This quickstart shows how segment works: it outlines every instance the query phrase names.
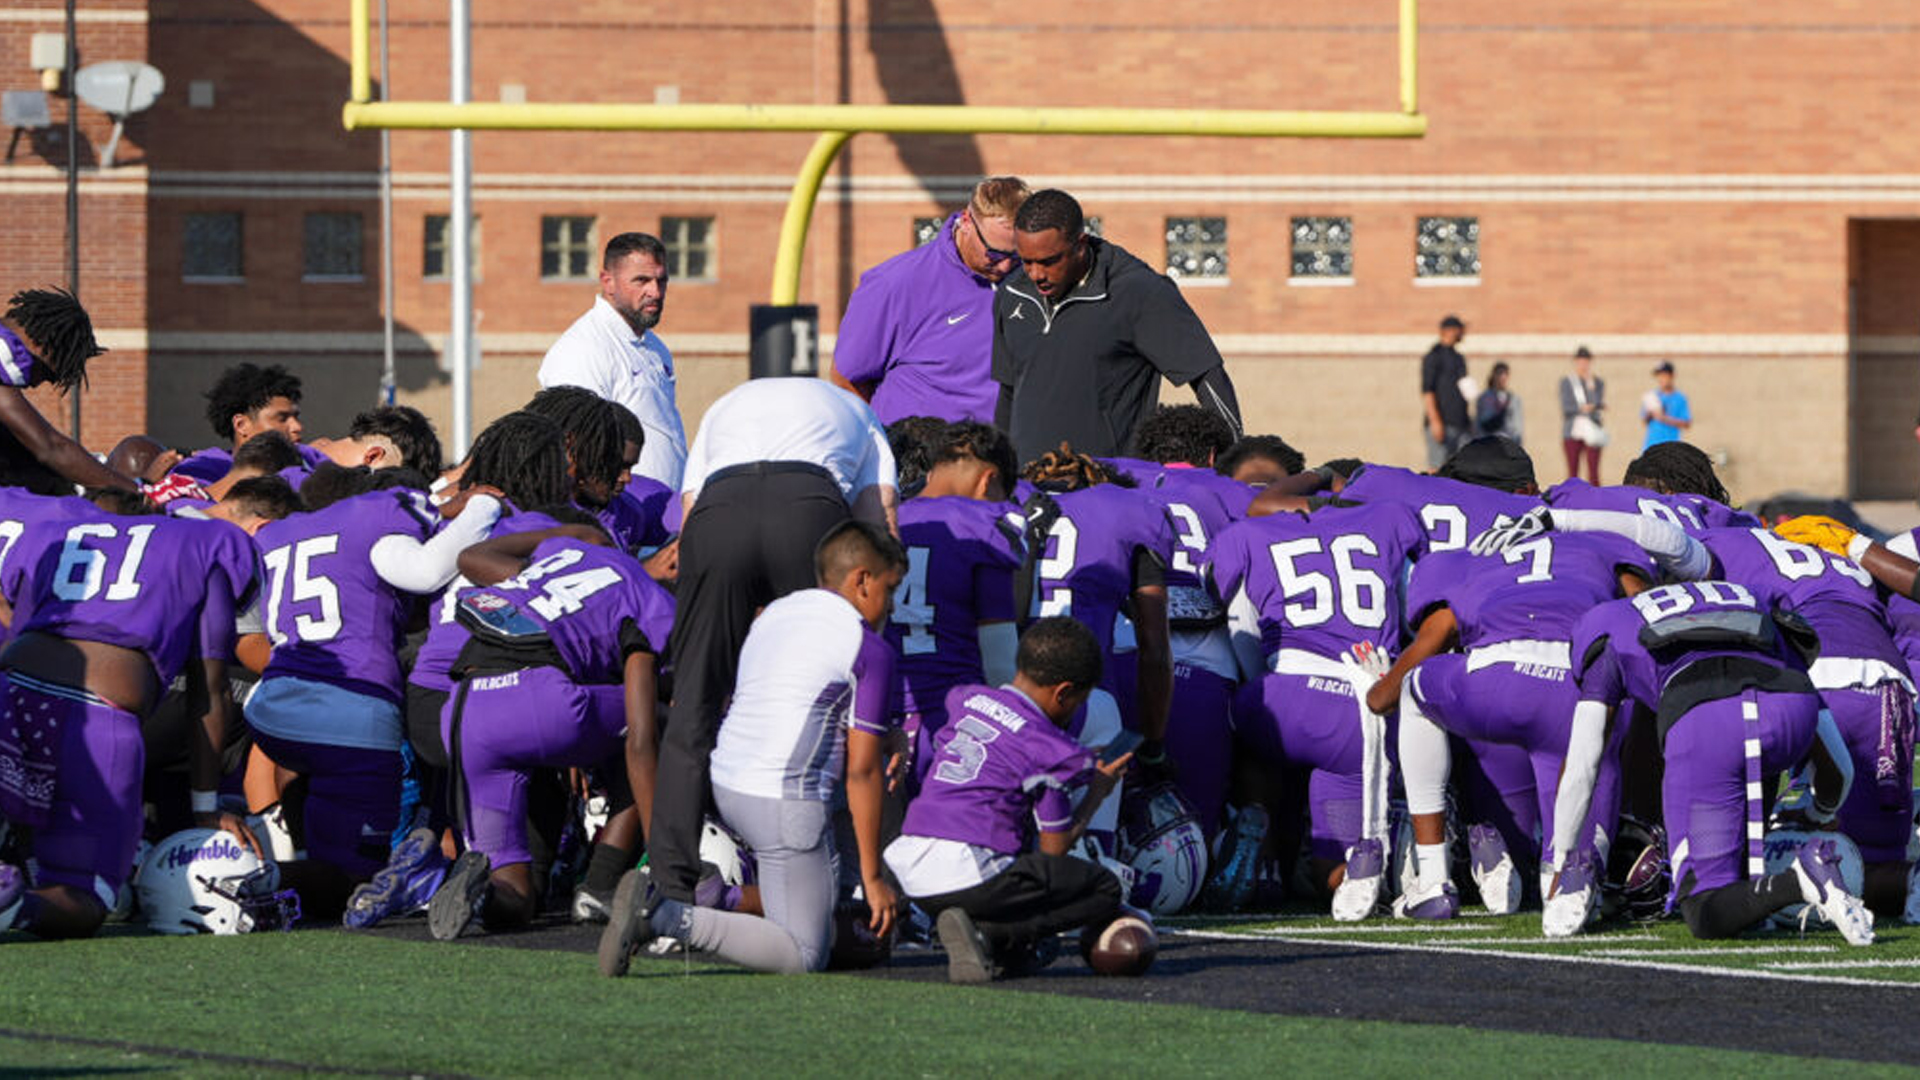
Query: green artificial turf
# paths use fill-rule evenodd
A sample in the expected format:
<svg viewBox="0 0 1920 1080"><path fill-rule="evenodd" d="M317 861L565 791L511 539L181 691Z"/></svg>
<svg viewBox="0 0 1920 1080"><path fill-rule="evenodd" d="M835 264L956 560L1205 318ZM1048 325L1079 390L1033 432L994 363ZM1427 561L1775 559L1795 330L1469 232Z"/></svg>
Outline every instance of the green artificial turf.
<svg viewBox="0 0 1920 1080"><path fill-rule="evenodd" d="M1417 1070L1424 1075L1486 1075L1491 1062L1503 1073L1603 1074L1735 1070L1744 1076L1804 1074L1806 1060L1758 1054L1417 1025L1314 1019L839 975L778 978L698 965L689 979L681 960L638 960L627 980L603 980L586 954L407 941L325 932L221 938L119 937L49 944L10 934L0 944L7 1007L0 1023L0 1075L249 1075L292 1067L486 1075L973 1075L1265 1075L1285 1071ZM1897 1069L1849 1064L1857 1075L1913 1075ZM21 1037L23 1032L96 1041L86 1044ZM221 1056L200 1059L171 1056L169 1049Z"/></svg>

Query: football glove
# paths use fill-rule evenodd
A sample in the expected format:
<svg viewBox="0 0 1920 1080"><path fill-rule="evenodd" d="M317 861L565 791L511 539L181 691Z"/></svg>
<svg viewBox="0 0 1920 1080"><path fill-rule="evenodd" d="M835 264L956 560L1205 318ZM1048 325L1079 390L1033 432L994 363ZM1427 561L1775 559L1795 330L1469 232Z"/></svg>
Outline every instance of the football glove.
<svg viewBox="0 0 1920 1080"><path fill-rule="evenodd" d="M1470 552L1477 555L1493 554L1553 530L1551 508L1541 505L1514 519L1502 513L1492 526L1475 537L1469 544Z"/></svg>
<svg viewBox="0 0 1920 1080"><path fill-rule="evenodd" d="M1788 540L1813 546L1843 557L1848 555L1849 545L1857 531L1830 517L1818 515L1803 515L1780 522L1773 527L1773 532Z"/></svg>

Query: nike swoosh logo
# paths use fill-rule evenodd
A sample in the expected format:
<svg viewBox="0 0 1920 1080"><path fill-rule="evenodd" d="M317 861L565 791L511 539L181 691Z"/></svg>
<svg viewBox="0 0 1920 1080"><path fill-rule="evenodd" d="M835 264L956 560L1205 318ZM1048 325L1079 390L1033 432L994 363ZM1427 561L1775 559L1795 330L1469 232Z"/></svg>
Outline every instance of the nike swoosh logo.
<svg viewBox="0 0 1920 1080"><path fill-rule="evenodd" d="M964 313L957 316L948 316L946 320L948 326L954 325L969 317L970 313Z"/></svg>

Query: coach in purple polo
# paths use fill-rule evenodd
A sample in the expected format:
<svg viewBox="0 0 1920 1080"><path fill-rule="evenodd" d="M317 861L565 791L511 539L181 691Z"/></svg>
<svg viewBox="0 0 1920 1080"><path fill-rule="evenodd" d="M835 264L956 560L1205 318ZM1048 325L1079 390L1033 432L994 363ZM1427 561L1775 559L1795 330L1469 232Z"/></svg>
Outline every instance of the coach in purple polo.
<svg viewBox="0 0 1920 1080"><path fill-rule="evenodd" d="M990 375L994 288L1019 262L1013 246L1013 217L1030 192L1018 177L990 177L977 184L966 208L948 217L936 239L865 271L840 322L832 372L833 381L867 399L885 425L907 416L934 416L950 421L992 422L997 388Z"/></svg>

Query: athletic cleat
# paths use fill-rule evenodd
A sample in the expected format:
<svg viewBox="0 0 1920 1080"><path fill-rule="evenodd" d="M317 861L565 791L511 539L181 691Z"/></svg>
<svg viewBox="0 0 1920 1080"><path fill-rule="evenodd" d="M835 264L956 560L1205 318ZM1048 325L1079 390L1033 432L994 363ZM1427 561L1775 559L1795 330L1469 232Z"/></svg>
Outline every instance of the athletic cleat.
<svg viewBox="0 0 1920 1080"><path fill-rule="evenodd" d="M976 985L989 983L995 978L991 950L986 940L965 911L956 906L942 910L936 921L938 935L948 956L950 983Z"/></svg>
<svg viewBox="0 0 1920 1080"><path fill-rule="evenodd" d="M1434 921L1451 920L1457 916L1459 909L1458 892L1450 881L1428 882L1416 879L1414 886L1395 901L1393 909L1396 917Z"/></svg>
<svg viewBox="0 0 1920 1080"><path fill-rule="evenodd" d="M1378 904L1384 882L1385 854L1381 841L1374 839L1360 840L1347 850L1345 876L1332 897L1332 915L1337 921L1354 922L1362 920L1373 914Z"/></svg>
<svg viewBox="0 0 1920 1080"><path fill-rule="evenodd" d="M406 915L426 907L446 877L448 864L440 848L439 834L432 829L418 828L409 833L393 851L387 864L369 881L357 887L350 896L341 921L349 929L367 929L386 919Z"/></svg>
<svg viewBox="0 0 1920 1080"><path fill-rule="evenodd" d="M1559 892L1545 900L1542 921L1543 935L1550 938L1568 938L1584 929L1595 912L1599 884L1595 861L1590 851L1580 851L1571 857L1559 875Z"/></svg>
<svg viewBox="0 0 1920 1080"><path fill-rule="evenodd" d="M601 935L598 948L598 961L601 974L618 979L627 973L631 958L636 951L654 942L656 936L650 921L660 898L644 868L636 868L626 872L621 878L608 910L607 924Z"/></svg>
<svg viewBox="0 0 1920 1080"><path fill-rule="evenodd" d="M1477 824L1469 827L1468 836L1472 876L1486 909L1495 915L1509 915L1518 911L1522 903L1523 883L1504 839L1491 825Z"/></svg>
<svg viewBox="0 0 1920 1080"><path fill-rule="evenodd" d="M1199 903L1202 910L1220 912L1235 912L1245 907L1253 891L1255 870L1259 851L1268 829L1269 819L1264 806L1254 803L1235 810L1229 827L1222 831L1213 860L1218 868L1203 890Z"/></svg>
<svg viewBox="0 0 1920 1080"><path fill-rule="evenodd" d="M1832 840L1822 838L1803 845L1793 865L1809 910L1816 909L1840 932L1849 944L1860 946L1872 944L1874 940L1873 916L1860 899L1847 892L1842 879L1839 854Z"/></svg>
<svg viewBox="0 0 1920 1080"><path fill-rule="evenodd" d="M10 929L17 917L23 900L28 890L28 884L25 873L19 868L10 864L0 863L0 933Z"/></svg>
<svg viewBox="0 0 1920 1080"><path fill-rule="evenodd" d="M491 866L488 857L480 851L468 850L460 855L446 871L444 880L428 904L428 923L431 936L437 940L450 941L460 937L478 916L488 893Z"/></svg>
<svg viewBox="0 0 1920 1080"><path fill-rule="evenodd" d="M574 889L570 907L570 918L575 925L604 925L608 920L611 897L593 892L583 885Z"/></svg>

